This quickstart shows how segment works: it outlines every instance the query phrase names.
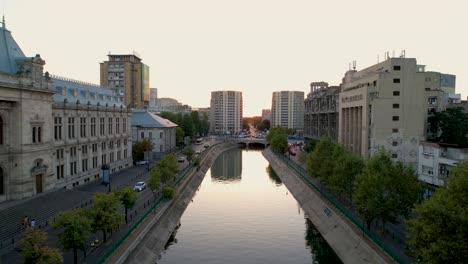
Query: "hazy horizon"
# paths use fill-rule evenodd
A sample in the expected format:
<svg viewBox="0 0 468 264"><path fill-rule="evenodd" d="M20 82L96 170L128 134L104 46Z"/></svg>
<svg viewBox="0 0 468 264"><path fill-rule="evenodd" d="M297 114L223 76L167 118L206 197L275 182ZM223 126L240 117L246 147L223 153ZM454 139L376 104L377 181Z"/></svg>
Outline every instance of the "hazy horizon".
<svg viewBox="0 0 468 264"><path fill-rule="evenodd" d="M99 84L99 63L105 61L109 52L113 54L130 54L136 51L141 55L142 61L150 67L150 87L158 89L158 97L170 97L193 107L209 107L211 91L220 90L234 90L243 92L244 116L261 116L261 109L270 108L272 92L284 90L304 91L306 96L311 82L324 81L332 85L339 85L352 60L357 60L357 71L383 60L385 51L399 57L401 50L406 50L406 57L417 59L418 64L426 65L426 70L457 75L456 93L462 93L462 100L468 97L467 56L463 53L468 45L468 39L464 34L468 19L465 13L468 8L468 2L410 1L397 0L387 4L376 1L308 1L304 0L284 1L248 0L150 1L107 1L71 1L45 0L41 1L3 0L2 4L7 29L11 30L14 38L27 56L38 54L46 61L45 70L56 75Z"/></svg>

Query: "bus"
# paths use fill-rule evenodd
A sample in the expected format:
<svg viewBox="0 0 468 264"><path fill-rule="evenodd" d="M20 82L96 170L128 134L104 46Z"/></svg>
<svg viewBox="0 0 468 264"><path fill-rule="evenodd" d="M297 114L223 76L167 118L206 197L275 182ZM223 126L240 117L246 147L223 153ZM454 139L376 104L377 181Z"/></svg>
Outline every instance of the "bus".
<svg viewBox="0 0 468 264"><path fill-rule="evenodd" d="M203 140L201 139L203 138L198 138L197 140L196 138L196 143L197 145L201 145Z"/></svg>

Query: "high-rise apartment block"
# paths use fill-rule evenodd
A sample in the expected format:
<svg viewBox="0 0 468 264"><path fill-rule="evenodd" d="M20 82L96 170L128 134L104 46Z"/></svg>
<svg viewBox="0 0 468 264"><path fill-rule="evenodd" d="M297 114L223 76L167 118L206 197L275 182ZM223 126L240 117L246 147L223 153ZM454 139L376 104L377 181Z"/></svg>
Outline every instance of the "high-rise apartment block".
<svg viewBox="0 0 468 264"><path fill-rule="evenodd" d="M280 126L287 128L294 129L302 131L304 127L304 92L298 91L280 91L276 92L273 92L272 100L271 115L271 127Z"/></svg>
<svg viewBox="0 0 468 264"><path fill-rule="evenodd" d="M311 90L304 102L305 106L304 121L304 137L306 138L318 140L327 135L336 140L338 139L338 118L339 94L341 90L339 86L328 86L328 83L324 82L314 82L310 84Z"/></svg>
<svg viewBox="0 0 468 264"><path fill-rule="evenodd" d="M142 63L140 58L136 55L133 54L129 55L108 55L108 61L105 61L100 64L100 75L101 85L110 87L113 90L122 98L125 105L131 108L143 108L149 105L150 96L149 83L149 66Z"/></svg>
<svg viewBox="0 0 468 264"><path fill-rule="evenodd" d="M235 134L241 131L242 129L243 107L242 92L234 91L214 91L211 93L210 114L210 132L216 133L227 134Z"/></svg>
<svg viewBox="0 0 468 264"><path fill-rule="evenodd" d="M156 107L157 103L158 95L158 89L156 88L150 88L150 96L149 107Z"/></svg>
<svg viewBox="0 0 468 264"><path fill-rule="evenodd" d="M425 72L425 66L417 64L416 59L402 57L396 58L388 58L384 61L360 71L351 70L346 73L342 81L339 99L339 142L345 145L348 149L364 158L368 158L382 149L389 151L394 159L413 165L415 169L418 161L418 154L419 142L426 138L427 120L434 97L439 98L446 96L448 92L454 92L455 82L455 76L431 72Z"/></svg>

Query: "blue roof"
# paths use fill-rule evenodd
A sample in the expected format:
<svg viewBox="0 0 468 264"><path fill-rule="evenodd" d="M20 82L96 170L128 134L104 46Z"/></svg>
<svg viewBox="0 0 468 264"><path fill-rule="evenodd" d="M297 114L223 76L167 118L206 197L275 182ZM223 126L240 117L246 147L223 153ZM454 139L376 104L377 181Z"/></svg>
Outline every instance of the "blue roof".
<svg viewBox="0 0 468 264"><path fill-rule="evenodd" d="M31 59L24 55L21 49L13 38L11 32L7 30L5 25L5 21L3 20L3 25L0 29L0 68L0 72L12 74L17 74L18 70L18 67L15 60L22 59Z"/></svg>
<svg viewBox="0 0 468 264"><path fill-rule="evenodd" d="M174 123L155 114L143 109L144 110L138 109L133 109L132 111L132 115L131 122L132 126L149 127L164 128L164 127L168 128L177 126L178 125Z"/></svg>
<svg viewBox="0 0 468 264"><path fill-rule="evenodd" d="M89 104L95 106L99 104L101 106L105 106L107 105L111 107L115 106L118 107L125 107L124 103L120 101L118 96L111 90L109 88L103 87L88 83L65 78L56 76L51 76L52 84L53 88L56 92L54 95L54 101L56 102L63 103L66 98L68 103L77 103L78 101L83 105Z"/></svg>

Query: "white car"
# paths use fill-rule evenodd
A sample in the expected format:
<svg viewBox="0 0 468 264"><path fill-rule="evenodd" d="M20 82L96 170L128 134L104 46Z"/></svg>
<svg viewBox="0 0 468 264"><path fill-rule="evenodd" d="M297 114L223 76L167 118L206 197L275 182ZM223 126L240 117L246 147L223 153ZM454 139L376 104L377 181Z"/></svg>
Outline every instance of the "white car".
<svg viewBox="0 0 468 264"><path fill-rule="evenodd" d="M146 183L142 181L141 182L137 182L134 187L134 190L139 192L145 189L146 187Z"/></svg>
<svg viewBox="0 0 468 264"><path fill-rule="evenodd" d="M183 157L179 157L178 160L178 162L182 162L181 163L185 162L185 158Z"/></svg>
<svg viewBox="0 0 468 264"><path fill-rule="evenodd" d="M201 154L201 152L202 151L198 150L194 153L199 154Z"/></svg>
<svg viewBox="0 0 468 264"><path fill-rule="evenodd" d="M137 160L136 165L144 165L149 164L149 161L145 160L141 160L143 161L138 161Z"/></svg>

